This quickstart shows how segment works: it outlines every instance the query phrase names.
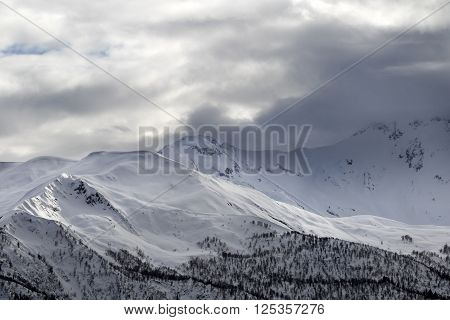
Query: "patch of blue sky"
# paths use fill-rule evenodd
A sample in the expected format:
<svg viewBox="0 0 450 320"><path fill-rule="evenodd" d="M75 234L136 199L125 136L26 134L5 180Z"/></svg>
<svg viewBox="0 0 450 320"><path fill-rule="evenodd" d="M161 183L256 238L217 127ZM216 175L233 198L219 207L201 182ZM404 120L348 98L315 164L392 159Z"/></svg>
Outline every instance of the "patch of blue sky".
<svg viewBox="0 0 450 320"><path fill-rule="evenodd" d="M5 48L0 50L0 54L5 56L20 55L43 55L48 52L52 50L46 47L37 45L31 45L20 43L15 43Z"/></svg>

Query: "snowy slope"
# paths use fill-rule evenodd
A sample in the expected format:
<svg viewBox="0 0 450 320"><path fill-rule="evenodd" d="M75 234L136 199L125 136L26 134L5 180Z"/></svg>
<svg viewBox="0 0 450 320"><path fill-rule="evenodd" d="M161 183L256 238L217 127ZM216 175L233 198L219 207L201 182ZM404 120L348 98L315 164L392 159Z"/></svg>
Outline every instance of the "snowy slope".
<svg viewBox="0 0 450 320"><path fill-rule="evenodd" d="M450 227L413 226L373 216L338 218L323 217L287 203L276 201L256 189L234 183L225 179L193 171L184 175L174 173L155 175L137 175L138 157L150 156L143 153L95 153L78 162L60 162L56 159L46 159L53 164L57 163L61 167L52 167L46 172L40 171L30 180L21 178L22 167L17 166L1 173L0 177L16 177L22 194L11 187L11 180L1 188L2 214L1 225L10 230L17 230L10 219L18 214L56 222L68 228L87 245L102 254L107 247L132 249L139 247L158 264L172 265L185 261L189 256L205 254L196 244L207 237L216 236L227 242L230 247L239 250L245 250L241 243L252 234L270 230L303 232L323 236L364 243L395 251L410 252L414 250L439 251L450 238ZM176 167L173 163L158 155L153 155L162 165ZM414 238L412 243L403 242L401 237L407 234ZM32 163L37 163L39 169L45 168L40 160ZM30 247L39 246L39 243L28 243Z"/></svg>
<svg viewBox="0 0 450 320"><path fill-rule="evenodd" d="M235 297L222 288L196 276L172 275L176 271L155 269L149 264L163 268L170 267L185 273L186 263L191 264L194 258L208 259L215 253L203 244L212 239L224 250L238 254L252 253L249 242L264 235L282 234L293 231L316 236L336 238L356 243L366 244L393 252L408 254L423 250L435 253L445 259L442 249L450 240L450 226L411 225L380 217L365 215L342 217L316 214L302 208L306 204L296 199L307 194L282 191L259 175L242 174L240 164L229 156L233 149L222 152L215 141L209 148L201 150L202 154L220 157L215 173L206 174L195 170L196 164L188 163L193 169L178 170L183 166L159 154L140 152L96 152L77 162L49 157L33 159L25 163L1 165L0 174L0 268L0 296L46 297L89 298L162 298L167 297L206 298ZM165 170L156 174L139 174L138 166L148 158ZM285 189L292 182L305 179L295 175L276 176ZM361 249L367 254L381 255L373 249L355 246L352 252L356 257ZM145 278L136 274L136 265L127 271L131 262L145 269ZM198 149L184 142L188 151ZM351 250L345 243L340 245L342 250ZM252 294L244 290L241 297ZM433 271L434 277L442 273ZM233 172L224 169L233 167ZM321 251L313 253L321 256Z"/></svg>
<svg viewBox="0 0 450 320"><path fill-rule="evenodd" d="M250 172L245 169L248 163L268 156L268 152L252 152L236 149L216 141L198 141L199 138L176 142L184 146L169 146L160 151L163 155L174 157L178 151L186 155L177 157L187 165L195 166L202 170L204 166L193 163L213 163L216 170L208 173L227 179L235 183L252 187L279 201L285 202L328 217L340 217L360 215L374 215L411 224L450 225L450 208L446 197L450 192L450 171L447 166L450 161L450 119L435 118L428 121L417 121L410 123L400 123L374 124L335 145L314 149L305 149L312 171L312 176L303 176L297 173L296 168L288 165L280 167L280 163L273 163L260 170ZM206 151L198 146L212 145ZM293 152L285 157L293 159ZM247 155L243 161L241 154Z"/></svg>
<svg viewBox="0 0 450 320"><path fill-rule="evenodd" d="M357 214L371 214L414 224L450 225L450 208L447 197L450 192L450 171L448 167L450 160L450 120L437 118L433 120L406 124L396 123L374 125L333 146L309 151L309 157L314 174L310 177L303 177L298 187L290 186L290 191L296 188L319 209L339 216L347 216Z"/></svg>

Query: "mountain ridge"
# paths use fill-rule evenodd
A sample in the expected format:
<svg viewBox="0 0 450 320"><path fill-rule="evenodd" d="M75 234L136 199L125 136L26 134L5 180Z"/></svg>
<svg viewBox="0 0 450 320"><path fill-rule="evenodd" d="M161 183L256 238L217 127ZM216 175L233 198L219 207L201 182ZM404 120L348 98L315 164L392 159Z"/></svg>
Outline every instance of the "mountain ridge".
<svg viewBox="0 0 450 320"><path fill-rule="evenodd" d="M320 174L306 177L286 172L277 176L259 172L247 174L244 166L223 153L188 145L183 149L207 157L219 157L221 161L212 173L205 173L191 162L183 163L152 152L98 152L75 162L67 162L45 157L0 171L0 297L109 299L114 298L185 298L206 299L235 298L401 298L447 298L450 294L441 284L450 279L449 256L445 248L450 238L450 227L407 223L384 217L357 213L346 216L327 212L329 202L340 200L332 190L342 190L342 174L363 177L369 165L346 151L350 146L345 143L338 146L342 152L323 158L328 149L322 149L312 156L312 168ZM378 142L382 137L383 147L397 143L397 149L384 148L375 160L391 159L394 165L390 170L400 170L409 177L429 176L428 161L441 161L447 155L445 147L435 149L433 160L425 159L423 168L418 171L392 151L406 151L400 141L412 141L415 134L399 133L392 127L378 127L370 138ZM360 196L373 196L379 189L380 176L374 175L372 191L364 182L354 189L347 189ZM164 170L151 174L140 174L138 168L149 157ZM304 208L303 198L319 204L320 215ZM431 177L434 184L445 191L447 187L445 174L440 173L441 179ZM324 189L327 202L321 203L316 189ZM245 265L261 271L257 280ZM355 268L344 269L332 261L340 261ZM231 271L240 268L245 281ZM368 133L362 133L357 137L364 143ZM324 183L318 181L330 175L332 169L334 175ZM366 267L376 260L376 269ZM423 133L421 124L413 132ZM327 272L313 271L321 270L326 261ZM433 137L435 128L434 123L429 132ZM423 138L424 147L428 148L428 139ZM288 286L294 286L295 290L284 290ZM286 264L294 256L299 258Z"/></svg>

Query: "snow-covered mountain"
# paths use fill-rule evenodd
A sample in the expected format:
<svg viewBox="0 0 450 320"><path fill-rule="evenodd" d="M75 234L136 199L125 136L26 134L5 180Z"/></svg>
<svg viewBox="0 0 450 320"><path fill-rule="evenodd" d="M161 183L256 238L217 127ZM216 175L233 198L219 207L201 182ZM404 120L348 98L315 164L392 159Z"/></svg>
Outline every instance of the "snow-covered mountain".
<svg viewBox="0 0 450 320"><path fill-rule="evenodd" d="M42 157L23 163L0 164L0 297L67 298L225 298L418 297L450 297L449 257L450 227L409 224L381 217L397 217L412 223L426 220L414 220L402 209L420 204L415 195L433 191L438 203L445 202L437 196L445 194L445 166L440 161L449 154L443 143L427 137L424 133L442 129L443 121L432 122L411 127L411 132L396 132L394 140L391 127L374 126L335 146L308 151L314 176L251 174L241 170L245 165L236 148L209 139L200 149L197 141L179 141L183 153L192 152L219 159L215 174L201 173L195 163L187 162L191 169L178 170L184 166L163 155L174 148L170 145L158 154L147 152L96 152L79 161ZM150 159L166 170L150 175L140 174L138 167ZM351 149L349 144L360 142L355 147L367 145L383 153L378 158ZM281 273L272 275L273 283L260 282L266 277L252 278L249 269ZM408 196L407 191L394 189L403 182L402 178L415 187L406 205L400 195ZM371 188L359 180L369 170L373 178ZM335 211L337 207L356 209L331 215L326 213L328 206ZM431 178L433 189L424 183L431 172L442 178ZM380 216L360 214L380 207ZM430 217L448 217L430 207ZM324 179L332 174L336 184ZM239 277L231 271L236 268L242 271ZM420 147L414 141L420 132ZM364 267L369 261L375 262L371 268ZM398 191L397 201L390 195ZM306 259L311 259L310 265L304 265Z"/></svg>
<svg viewBox="0 0 450 320"><path fill-rule="evenodd" d="M450 207L446 196L450 193L450 171L448 165L450 161L450 119L435 118L429 121L417 121L410 123L394 123L373 125L357 133L348 139L332 146L310 151L309 157L314 175L303 179L298 194L302 194L318 209L337 216L347 216L357 214L370 214L414 224L450 225Z"/></svg>
<svg viewBox="0 0 450 320"><path fill-rule="evenodd" d="M375 215L411 224L450 225L450 208L446 197L450 192L450 171L448 167L450 160L450 120L437 117L429 121L416 121L409 123L382 123L374 124L356 133L352 136L334 145L320 148L303 150L312 170L312 175L302 176L291 163L286 165L271 161L262 162L261 158L274 157L272 152L253 152L246 150L240 150L212 139L187 138L163 149L161 153L169 157L177 157L177 153L182 152L184 156L178 156L179 160L200 169L213 167L217 170L216 175L259 190L275 199L295 205L325 216L342 217L360 215ZM253 168L258 160L268 166L256 171L245 170L246 166ZM285 155L285 159L295 159L295 151Z"/></svg>

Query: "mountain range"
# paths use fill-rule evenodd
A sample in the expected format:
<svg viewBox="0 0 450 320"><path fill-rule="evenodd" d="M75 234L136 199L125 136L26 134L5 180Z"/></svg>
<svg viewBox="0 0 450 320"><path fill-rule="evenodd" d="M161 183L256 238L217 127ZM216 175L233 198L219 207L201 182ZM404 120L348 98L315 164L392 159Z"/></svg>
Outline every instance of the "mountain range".
<svg viewBox="0 0 450 320"><path fill-rule="evenodd" d="M23 163L0 163L0 298L97 299L159 299L170 298L211 299L234 298L275 299L450 298L450 212L446 197L450 192L450 119L436 117L426 121L382 123L374 124L331 146L303 150L311 168L312 175L303 175L278 163L255 170L255 162L265 156L263 151L244 151L208 137L186 137L165 147L158 153L147 151L125 152L95 152L78 161L49 157L36 158ZM152 174L141 174L138 167L149 161L165 170ZM205 171L198 161L209 161L214 164L212 171Z"/></svg>

